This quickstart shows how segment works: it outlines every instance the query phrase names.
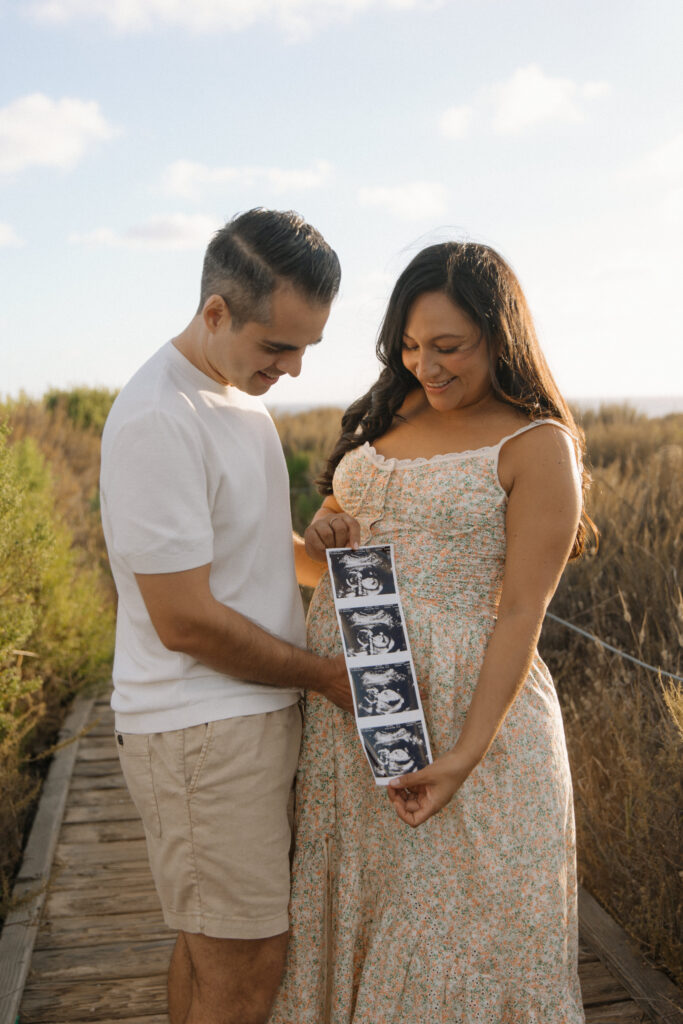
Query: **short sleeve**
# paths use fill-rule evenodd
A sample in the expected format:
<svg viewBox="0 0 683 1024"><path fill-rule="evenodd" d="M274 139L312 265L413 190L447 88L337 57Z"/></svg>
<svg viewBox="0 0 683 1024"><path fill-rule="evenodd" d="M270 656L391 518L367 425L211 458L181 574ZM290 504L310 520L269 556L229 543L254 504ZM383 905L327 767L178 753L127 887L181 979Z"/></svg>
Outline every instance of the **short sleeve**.
<svg viewBox="0 0 683 1024"><path fill-rule="evenodd" d="M150 410L121 425L103 448L101 486L103 513L107 517L110 535L114 550L132 572L150 574L183 571L211 562L213 557L213 533L207 496L207 470L199 430L160 410Z"/></svg>

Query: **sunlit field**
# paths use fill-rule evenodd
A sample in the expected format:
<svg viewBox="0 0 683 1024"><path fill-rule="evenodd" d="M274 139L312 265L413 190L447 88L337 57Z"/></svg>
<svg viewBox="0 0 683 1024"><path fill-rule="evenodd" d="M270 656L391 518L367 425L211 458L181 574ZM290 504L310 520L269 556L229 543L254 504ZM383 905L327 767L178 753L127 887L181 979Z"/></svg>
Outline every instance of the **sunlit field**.
<svg viewBox="0 0 683 1024"><path fill-rule="evenodd" d="M100 431L113 394L80 389L46 396L43 401L15 400L0 409L8 430L0 439L0 778L4 798L0 815L0 880L6 901L47 760L40 753L50 746L72 696L106 679L110 669L115 601L100 529L97 487ZM581 882L641 944L651 959L683 983L683 949L675 922L680 919L683 887L680 872L683 729L683 685L626 660L548 619L539 646L553 673L563 707L575 789ZM683 611L680 525L683 511L683 414L647 420L626 406L607 406L583 416L593 481L589 510L601 533L599 550L568 566L550 611L638 659L675 675L683 675ZM294 525L302 531L321 500L313 485L339 428L341 410L317 409L276 419L289 467Z"/></svg>

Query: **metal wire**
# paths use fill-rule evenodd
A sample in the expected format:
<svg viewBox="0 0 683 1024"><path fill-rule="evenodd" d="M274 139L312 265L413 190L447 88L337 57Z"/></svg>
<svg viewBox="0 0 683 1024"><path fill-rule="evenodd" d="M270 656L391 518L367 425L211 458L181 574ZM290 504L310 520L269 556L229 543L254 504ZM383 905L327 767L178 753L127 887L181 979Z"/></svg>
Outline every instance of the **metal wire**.
<svg viewBox="0 0 683 1024"><path fill-rule="evenodd" d="M649 670L683 683L683 677L666 671L663 669L646 663L623 651L605 642L595 635L551 613L546 612L546 617L555 621L591 640L610 651L631 662Z"/></svg>

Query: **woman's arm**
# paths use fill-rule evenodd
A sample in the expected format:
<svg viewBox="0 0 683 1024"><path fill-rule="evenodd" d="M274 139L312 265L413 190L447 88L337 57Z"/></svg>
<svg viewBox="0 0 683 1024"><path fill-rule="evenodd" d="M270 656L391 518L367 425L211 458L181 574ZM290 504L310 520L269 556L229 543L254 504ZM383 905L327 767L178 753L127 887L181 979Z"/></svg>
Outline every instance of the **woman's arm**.
<svg viewBox="0 0 683 1024"><path fill-rule="evenodd" d="M303 538L294 532L293 537L295 568L297 582L302 586L315 587L324 571L325 566L319 561L315 561L308 556Z"/></svg>
<svg viewBox="0 0 683 1024"><path fill-rule="evenodd" d="M486 651L473 697L460 735L454 747L426 769L392 781L387 791L401 820L418 826L445 805L487 752L530 669L547 606L553 595L573 544L581 509L581 485L572 442L564 432L547 426L530 431L507 444L501 454L501 481L511 483L506 518L506 563L497 621Z"/></svg>
<svg viewBox="0 0 683 1024"><path fill-rule="evenodd" d="M360 526L357 520L344 512L333 496L329 495L324 500L304 534L305 550L311 561L326 563L326 552L327 548L344 547L358 548L360 541Z"/></svg>

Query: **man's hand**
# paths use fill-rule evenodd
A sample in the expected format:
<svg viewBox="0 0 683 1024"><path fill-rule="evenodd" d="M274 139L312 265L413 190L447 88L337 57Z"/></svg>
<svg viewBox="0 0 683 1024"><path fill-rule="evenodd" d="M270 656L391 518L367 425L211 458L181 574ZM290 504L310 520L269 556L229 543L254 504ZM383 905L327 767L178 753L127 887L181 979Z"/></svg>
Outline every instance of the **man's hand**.
<svg viewBox="0 0 683 1024"><path fill-rule="evenodd" d="M354 709L350 683L344 655L341 654L326 661L330 668L330 678L315 687L317 691L341 709L353 713Z"/></svg>
<svg viewBox="0 0 683 1024"><path fill-rule="evenodd" d="M306 552L313 561L326 563L326 550L330 548L349 547L354 549L358 548L360 541L360 525L357 519L341 511L329 511L323 506L305 532L304 537Z"/></svg>
<svg viewBox="0 0 683 1024"><path fill-rule="evenodd" d="M443 808L452 798L472 770L472 765L464 765L455 749L424 769L391 780L387 789L387 793L400 819L413 827L417 827Z"/></svg>

